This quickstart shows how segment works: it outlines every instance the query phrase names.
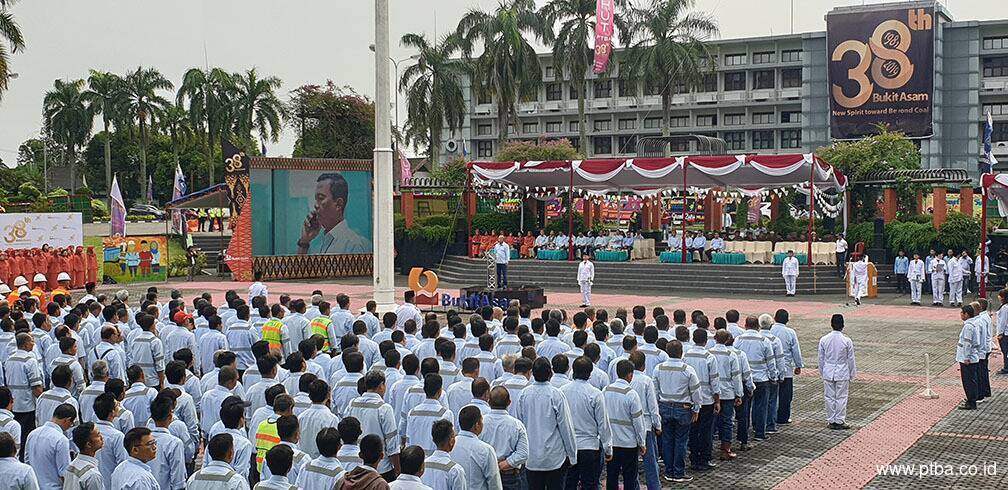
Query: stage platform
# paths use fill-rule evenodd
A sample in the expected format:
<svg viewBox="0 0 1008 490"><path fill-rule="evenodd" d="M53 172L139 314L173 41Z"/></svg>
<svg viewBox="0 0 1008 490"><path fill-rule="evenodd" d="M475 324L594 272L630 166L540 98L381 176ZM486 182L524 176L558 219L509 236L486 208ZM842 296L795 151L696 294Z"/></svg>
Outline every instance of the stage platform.
<svg viewBox="0 0 1008 490"><path fill-rule="evenodd" d="M596 278L593 287L600 289L664 292L675 291L723 294L780 295L785 291L780 265L716 265L708 263L668 264L653 259L627 262L595 262ZM546 288L566 287L577 288L577 261L549 261L522 259L511 261L508 270L509 282L516 284L532 284ZM486 260L455 256L447 256L437 272L441 281L461 285L481 284L486 280ZM814 266L816 287L813 293L813 268L806 266L801 268L797 286L799 294L845 294L844 280L837 277L833 266ZM892 275L892 265L879 265L879 294L895 293L895 287L886 280L886 275Z"/></svg>

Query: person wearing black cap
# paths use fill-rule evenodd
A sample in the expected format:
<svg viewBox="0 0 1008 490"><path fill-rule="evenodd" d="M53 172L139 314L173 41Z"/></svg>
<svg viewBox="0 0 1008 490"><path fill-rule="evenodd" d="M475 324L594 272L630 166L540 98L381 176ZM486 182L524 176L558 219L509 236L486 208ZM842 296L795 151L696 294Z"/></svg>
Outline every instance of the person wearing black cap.
<svg viewBox="0 0 1008 490"><path fill-rule="evenodd" d="M248 439L245 430L245 411L249 403L236 396L230 396L224 399L219 410L220 421L213 426L207 435L208 439L220 434L229 434L233 437L234 454L231 464L234 469L245 478L249 477L251 464L255 452L252 444ZM203 465L209 464L211 456L209 452L205 452Z"/></svg>
<svg viewBox="0 0 1008 490"><path fill-rule="evenodd" d="M206 449L212 461L191 476L187 483L187 490L249 490L249 485L245 478L237 473L230 464L234 456L233 437L227 433L222 433L210 438Z"/></svg>

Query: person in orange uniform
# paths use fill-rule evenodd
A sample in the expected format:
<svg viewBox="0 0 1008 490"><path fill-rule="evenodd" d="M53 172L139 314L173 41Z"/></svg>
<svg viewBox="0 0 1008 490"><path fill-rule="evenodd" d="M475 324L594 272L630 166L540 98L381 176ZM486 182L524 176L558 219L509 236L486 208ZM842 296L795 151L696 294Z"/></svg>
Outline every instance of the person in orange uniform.
<svg viewBox="0 0 1008 490"><path fill-rule="evenodd" d="M47 280L44 274L39 273L34 275L33 282L36 286L31 289L31 295L38 299L40 305L46 305L48 302L48 297L44 289L47 284Z"/></svg>
<svg viewBox="0 0 1008 490"><path fill-rule="evenodd" d="M470 238L470 256L475 257L479 256L482 242L482 235L479 229L476 229Z"/></svg>
<svg viewBox="0 0 1008 490"><path fill-rule="evenodd" d="M535 238L529 230L522 239L520 250L520 255L523 257L532 257L532 249L534 245Z"/></svg>
<svg viewBox="0 0 1008 490"><path fill-rule="evenodd" d="M85 283L97 283L97 278L98 264L96 255L93 246L88 246L86 256L86 278Z"/></svg>
<svg viewBox="0 0 1008 490"><path fill-rule="evenodd" d="M53 297L58 294L63 295L69 299L70 295L71 283L72 279L69 273L65 272L60 272L57 277L57 281L58 283L57 287L53 289L50 296Z"/></svg>
<svg viewBox="0 0 1008 490"><path fill-rule="evenodd" d="M71 267L70 274L72 279L71 282L72 289L78 289L82 288L86 281L86 263L82 246L77 246L70 258L71 260Z"/></svg>
<svg viewBox="0 0 1008 490"><path fill-rule="evenodd" d="M482 237L480 254L481 256L487 251L493 248L496 243L497 233L496 235L496 230L492 230L487 234Z"/></svg>
<svg viewBox="0 0 1008 490"><path fill-rule="evenodd" d="M11 260L9 259L6 251L0 251L0 283L6 284L10 284L12 282L10 272Z"/></svg>
<svg viewBox="0 0 1008 490"><path fill-rule="evenodd" d="M49 266L52 261L51 253L47 245L41 250L37 249L32 249L31 265L31 269L25 272L30 272L30 275L26 275L26 277L30 277L29 287L34 289L37 285L34 278L39 274L45 275L48 272ZM45 289L48 284L44 284L40 286Z"/></svg>
<svg viewBox="0 0 1008 490"><path fill-rule="evenodd" d="M43 288L50 290L54 289L58 285L56 278L60 272L64 270L61 263L61 258L57 249L52 249L50 258L47 265L47 268L39 271L48 278L47 285Z"/></svg>
<svg viewBox="0 0 1008 490"><path fill-rule="evenodd" d="M14 288L16 289L10 293L7 297L8 303L10 305L14 305L17 300L20 299L20 296L23 290L27 290L27 285L22 285ZM26 281L23 277L21 279Z"/></svg>

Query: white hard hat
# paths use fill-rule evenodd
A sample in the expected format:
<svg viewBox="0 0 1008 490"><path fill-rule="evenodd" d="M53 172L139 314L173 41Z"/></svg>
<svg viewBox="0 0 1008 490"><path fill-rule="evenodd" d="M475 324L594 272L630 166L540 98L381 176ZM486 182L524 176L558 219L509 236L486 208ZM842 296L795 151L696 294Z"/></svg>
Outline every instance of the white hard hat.
<svg viewBox="0 0 1008 490"><path fill-rule="evenodd" d="M57 277L57 281L70 281L71 279L70 275L68 273L64 272L60 272Z"/></svg>
<svg viewBox="0 0 1008 490"><path fill-rule="evenodd" d="M26 286L28 285L21 285L23 286L19 286L17 291L18 291L19 294L27 292L30 292L30 289Z"/></svg>
<svg viewBox="0 0 1008 490"><path fill-rule="evenodd" d="M11 291L10 287L8 286L4 283L0 283L0 294L1 294L5 295L10 293Z"/></svg>
<svg viewBox="0 0 1008 490"><path fill-rule="evenodd" d="M28 281L27 280L24 276L18 275L15 279L13 283L14 286L17 287L27 285Z"/></svg>
<svg viewBox="0 0 1008 490"><path fill-rule="evenodd" d="M47 280L44 274L39 273L34 276L33 281L34 282L38 283L39 282L43 282L47 281Z"/></svg>

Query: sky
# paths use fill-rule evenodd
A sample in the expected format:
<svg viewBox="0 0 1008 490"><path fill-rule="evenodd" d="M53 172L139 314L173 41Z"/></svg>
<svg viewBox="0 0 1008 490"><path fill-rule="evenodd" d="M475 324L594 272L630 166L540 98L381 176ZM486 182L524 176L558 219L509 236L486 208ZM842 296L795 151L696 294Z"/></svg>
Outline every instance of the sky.
<svg viewBox="0 0 1008 490"><path fill-rule="evenodd" d="M374 42L374 4L372 0L104 0L21 0L11 8L26 40L26 50L11 57L12 70L18 75L0 101L0 159L10 166L15 162L19 145L27 138L39 136L42 97L56 79L86 78L90 68L123 73L141 66L154 66L177 86L184 72L191 67L217 66L234 72L256 67L261 75L276 75L285 82L279 94L286 100L288 92L303 84L333 81L338 85L348 85L364 95L374 97L374 58L368 46ZM497 0L390 0L391 57L400 60L415 54L399 45L398 39L407 32L443 35L471 8L491 9ZM697 0L696 8L714 15L724 39L789 33L791 29L791 0ZM880 3L876 1L848 0L794 0L794 32L824 31L826 12L835 6ZM979 20L1008 18L1008 2L993 0L949 0L944 2L956 20ZM286 128L279 142L267 144L270 156L290 156L294 142L294 133ZM410 62L400 62L400 72ZM96 117L96 132L101 119Z"/></svg>

